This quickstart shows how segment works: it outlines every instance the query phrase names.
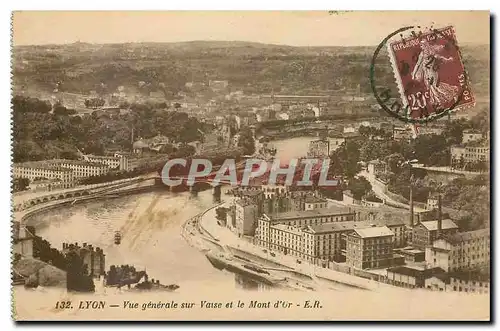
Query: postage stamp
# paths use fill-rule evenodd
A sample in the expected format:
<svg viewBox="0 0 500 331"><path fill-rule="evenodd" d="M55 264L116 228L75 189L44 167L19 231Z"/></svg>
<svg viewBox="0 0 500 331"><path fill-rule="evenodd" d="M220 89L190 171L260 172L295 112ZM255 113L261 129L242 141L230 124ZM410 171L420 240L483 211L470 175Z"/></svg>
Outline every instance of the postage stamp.
<svg viewBox="0 0 500 331"><path fill-rule="evenodd" d="M489 12L327 12L253 11L159 12L23 11L12 14L11 147L11 271L12 317L17 321L256 321L463 320L486 321L490 319L490 256L489 135ZM426 23L429 19L448 27L400 39L400 33L411 30L404 22ZM418 123L434 120L413 136L405 122ZM462 118L442 115L475 104ZM476 85L471 89L463 59ZM464 42L463 49L457 46L455 28Z"/></svg>
<svg viewBox="0 0 500 331"><path fill-rule="evenodd" d="M456 37L455 30L451 25L440 29L433 29L427 32L417 34L388 43L388 48L392 66L405 112L408 118L426 118L430 119L442 113L474 106L475 100L463 63Z"/></svg>

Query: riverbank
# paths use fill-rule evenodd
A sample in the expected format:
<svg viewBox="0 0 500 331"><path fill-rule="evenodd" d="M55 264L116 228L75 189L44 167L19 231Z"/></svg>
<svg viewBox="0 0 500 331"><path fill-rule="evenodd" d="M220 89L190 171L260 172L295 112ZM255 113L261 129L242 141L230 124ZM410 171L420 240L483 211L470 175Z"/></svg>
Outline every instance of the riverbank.
<svg viewBox="0 0 500 331"><path fill-rule="evenodd" d="M374 290L382 288L394 288L386 284L340 272L304 262L298 263L296 258L292 256L287 256L274 251L274 257L268 251L245 240L240 238L227 228L220 226L217 222L215 208L224 205L228 206L233 198L226 202L215 206L198 215L196 221L199 231L196 233L201 236L201 240L197 240L197 247L207 255L207 250L225 254L235 261L232 265L237 265L242 261L246 261L263 269L270 273L270 279L283 278L293 281L298 281L293 285L304 283L302 287L317 290L334 287L334 289L344 288L364 290ZM203 246L203 233L208 234L213 245L207 245ZM224 249L217 251L214 247L213 242ZM190 237L196 236L190 233ZM190 238L192 242L195 239Z"/></svg>

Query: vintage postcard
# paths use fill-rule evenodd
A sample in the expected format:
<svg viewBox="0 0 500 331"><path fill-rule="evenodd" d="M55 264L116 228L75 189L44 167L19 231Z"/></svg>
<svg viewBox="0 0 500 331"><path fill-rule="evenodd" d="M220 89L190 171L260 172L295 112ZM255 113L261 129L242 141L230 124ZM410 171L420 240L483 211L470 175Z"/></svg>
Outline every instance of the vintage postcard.
<svg viewBox="0 0 500 331"><path fill-rule="evenodd" d="M12 318L17 321L296 321L490 321L490 14L486 11L324 11L84 11L19 11L12 14L12 255Z"/></svg>

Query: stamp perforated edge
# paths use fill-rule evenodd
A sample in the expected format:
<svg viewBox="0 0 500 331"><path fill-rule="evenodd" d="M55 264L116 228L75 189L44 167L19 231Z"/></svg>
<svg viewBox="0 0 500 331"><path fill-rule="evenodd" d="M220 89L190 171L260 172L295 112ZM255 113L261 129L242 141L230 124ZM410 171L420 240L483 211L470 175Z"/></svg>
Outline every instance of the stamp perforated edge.
<svg viewBox="0 0 500 331"><path fill-rule="evenodd" d="M440 31L448 29L452 29L454 39L457 46L457 51L460 63L462 67L465 74L466 81L466 85L470 88L472 101L464 103L446 111L448 114L455 113L460 110L472 108L476 105L476 99L474 94L472 90L472 85L467 71L463 62L463 57L460 49L458 46L458 40L456 32L455 27L450 25L437 30ZM398 41L393 41L387 43L388 52L391 65L393 72L394 77L404 108L406 108L408 104L406 98L404 89L397 65L396 61L396 57L393 50L391 46ZM426 121L431 121L437 116L434 112L426 118ZM402 38L403 41L406 41L415 38L414 35L406 38ZM428 32L424 33L421 35L424 36L432 33L432 31Z"/></svg>
<svg viewBox="0 0 500 331"><path fill-rule="evenodd" d="M13 169L13 110L12 98L14 92L13 87L14 53L14 29L13 25L14 15L14 11L12 11L10 17L10 67L9 79L10 83L10 95L11 99L9 100L10 106L9 120L10 127L9 131L10 135L10 153L9 157L10 165L10 200L9 198L10 206L10 273L10 293L11 315L11 320L16 321L16 311L13 280L14 278L14 228L15 223L13 189L13 180L14 176Z"/></svg>

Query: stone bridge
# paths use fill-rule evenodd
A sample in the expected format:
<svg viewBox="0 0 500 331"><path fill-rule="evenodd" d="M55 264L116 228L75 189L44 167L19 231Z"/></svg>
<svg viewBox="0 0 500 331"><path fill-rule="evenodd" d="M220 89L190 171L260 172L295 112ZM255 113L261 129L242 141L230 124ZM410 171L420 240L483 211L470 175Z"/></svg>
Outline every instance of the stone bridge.
<svg viewBox="0 0 500 331"><path fill-rule="evenodd" d="M14 196L14 211L18 211L52 201L83 197L118 189L122 187L126 187L146 180L150 180L150 178L131 178L133 179L128 179L105 183L85 186L78 188L67 189L49 192L17 203Z"/></svg>

